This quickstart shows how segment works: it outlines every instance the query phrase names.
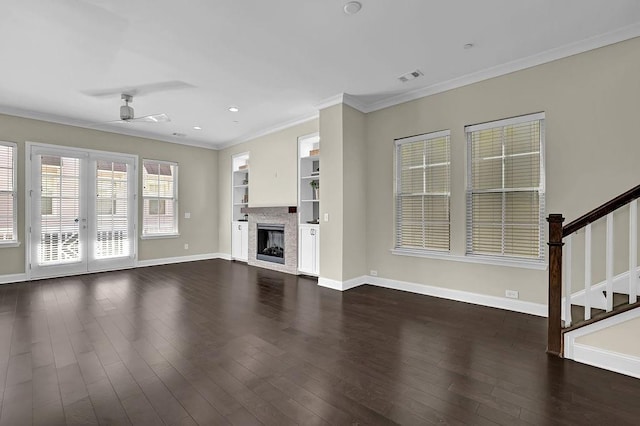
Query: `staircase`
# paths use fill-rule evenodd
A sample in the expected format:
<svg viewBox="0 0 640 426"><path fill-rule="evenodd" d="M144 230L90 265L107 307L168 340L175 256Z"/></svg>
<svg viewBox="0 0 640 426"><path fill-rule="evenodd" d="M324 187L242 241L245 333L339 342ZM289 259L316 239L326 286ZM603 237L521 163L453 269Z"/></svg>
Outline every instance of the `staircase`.
<svg viewBox="0 0 640 426"><path fill-rule="evenodd" d="M548 216L549 228L549 294L548 353L562 357L573 358L573 346L575 339L640 316L640 304L638 297L640 286L638 263L638 219L637 200L640 196L640 185L591 211L565 226L561 225L565 219L559 213ZM601 282L592 283L595 275L605 278ZM620 272L622 256L625 261L624 271ZM616 267L619 273L615 276L614 263L618 256ZM637 371L640 371L640 357L637 358ZM604 251L603 256L598 257L598 251ZM626 357L625 362L629 359L635 362L633 357ZM636 335L628 338L636 340ZM635 365L631 370L636 371Z"/></svg>

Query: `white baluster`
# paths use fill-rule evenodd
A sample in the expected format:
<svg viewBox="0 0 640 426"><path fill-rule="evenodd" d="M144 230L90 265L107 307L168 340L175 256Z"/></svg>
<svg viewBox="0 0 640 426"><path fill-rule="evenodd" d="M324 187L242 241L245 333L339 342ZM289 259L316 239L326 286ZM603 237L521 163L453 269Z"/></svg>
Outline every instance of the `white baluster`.
<svg viewBox="0 0 640 426"><path fill-rule="evenodd" d="M565 327L570 327L572 320L571 305L572 283L572 234L565 239L565 252L563 256L564 265L563 267L564 273L565 301Z"/></svg>
<svg viewBox="0 0 640 426"><path fill-rule="evenodd" d="M637 301L638 275L637 268L637 199L630 203L630 210L629 239L629 303L636 303Z"/></svg>
<svg viewBox="0 0 640 426"><path fill-rule="evenodd" d="M613 218L613 213L608 213L606 220L606 291L606 310L608 312L613 310L613 259L614 251Z"/></svg>
<svg viewBox="0 0 640 426"><path fill-rule="evenodd" d="M590 298L591 288L591 275L592 271L591 258L591 235L592 231L591 228L591 224L587 224L585 232L585 287L584 310L584 319L588 321L591 317L591 302Z"/></svg>

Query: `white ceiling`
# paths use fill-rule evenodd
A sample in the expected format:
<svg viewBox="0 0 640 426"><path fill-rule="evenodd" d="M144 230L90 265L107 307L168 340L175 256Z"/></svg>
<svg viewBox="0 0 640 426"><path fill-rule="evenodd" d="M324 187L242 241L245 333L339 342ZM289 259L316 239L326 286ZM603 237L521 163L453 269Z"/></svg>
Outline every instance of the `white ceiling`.
<svg viewBox="0 0 640 426"><path fill-rule="evenodd" d="M344 0L24 0L1 2L0 11L0 111L20 115L213 148L238 142L275 128L314 116L323 102L345 92L353 105L367 111L419 96L640 35L640 1L636 0L361 0L363 7L359 14L350 16L343 13ZM125 88L133 89L158 82L160 87L177 85L181 88L139 94L132 103L137 116L165 112L173 119L170 123L94 124L118 119L120 95L93 97L86 92ZM408 83L400 83L396 77L415 69L421 69L425 76ZM227 111L232 104L241 108L237 114ZM462 49L465 43L474 43L473 49ZM187 134L180 139L171 135L175 132Z"/></svg>

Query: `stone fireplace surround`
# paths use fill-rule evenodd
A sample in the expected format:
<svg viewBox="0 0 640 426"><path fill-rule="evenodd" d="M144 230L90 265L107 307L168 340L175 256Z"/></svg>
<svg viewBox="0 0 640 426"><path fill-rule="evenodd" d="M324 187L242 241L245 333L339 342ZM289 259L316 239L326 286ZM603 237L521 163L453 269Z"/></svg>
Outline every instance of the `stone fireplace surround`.
<svg viewBox="0 0 640 426"><path fill-rule="evenodd" d="M297 274L297 255L298 251L297 242L298 237L297 220L297 208L284 206L282 207L246 207L241 209L241 212L248 214L248 264L254 266L261 267L291 274ZM281 224L285 227L284 231L285 249L284 258L286 263L282 264L259 260L257 258L257 223L277 224Z"/></svg>

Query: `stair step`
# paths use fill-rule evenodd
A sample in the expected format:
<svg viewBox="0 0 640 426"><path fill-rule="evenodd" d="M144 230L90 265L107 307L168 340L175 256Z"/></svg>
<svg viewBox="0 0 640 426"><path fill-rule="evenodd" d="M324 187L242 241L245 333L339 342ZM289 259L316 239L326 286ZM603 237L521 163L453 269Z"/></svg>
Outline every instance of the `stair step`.
<svg viewBox="0 0 640 426"><path fill-rule="evenodd" d="M640 306L640 301L633 304L629 304L629 297L627 294L613 293L614 298L613 309L610 313L600 309L594 308L591 309L591 319L587 320L584 319L584 306L574 305L571 306L572 322L571 326L565 328L563 323L563 333L577 329L615 315L635 308Z"/></svg>

